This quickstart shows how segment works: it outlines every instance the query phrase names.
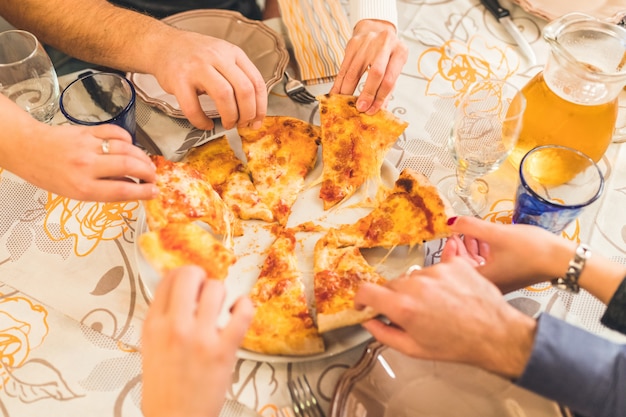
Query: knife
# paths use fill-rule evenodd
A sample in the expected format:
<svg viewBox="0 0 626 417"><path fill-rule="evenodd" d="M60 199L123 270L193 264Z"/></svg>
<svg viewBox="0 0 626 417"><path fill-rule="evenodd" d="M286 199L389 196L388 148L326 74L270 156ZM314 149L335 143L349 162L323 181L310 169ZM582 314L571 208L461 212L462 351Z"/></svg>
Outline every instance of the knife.
<svg viewBox="0 0 626 417"><path fill-rule="evenodd" d="M499 21L518 45L522 52L529 62L532 67L537 63L535 54L530 44L523 36L511 18L509 10L502 7L497 0L479 0L495 18Z"/></svg>

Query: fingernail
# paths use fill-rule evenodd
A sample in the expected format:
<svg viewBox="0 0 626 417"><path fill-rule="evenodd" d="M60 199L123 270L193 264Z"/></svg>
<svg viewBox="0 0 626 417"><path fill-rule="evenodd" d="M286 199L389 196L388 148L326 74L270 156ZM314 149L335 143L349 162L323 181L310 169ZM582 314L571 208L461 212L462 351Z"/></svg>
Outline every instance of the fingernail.
<svg viewBox="0 0 626 417"><path fill-rule="evenodd" d="M261 128L262 126L262 121L256 121L252 124L252 128L255 130L257 130Z"/></svg>
<svg viewBox="0 0 626 417"><path fill-rule="evenodd" d="M156 198L158 196L159 192L159 189L155 184L152 189L152 194L153 198Z"/></svg>
<svg viewBox="0 0 626 417"><path fill-rule="evenodd" d="M369 106L368 105L365 101L361 101L357 102L357 110L362 112L366 110Z"/></svg>
<svg viewBox="0 0 626 417"><path fill-rule="evenodd" d="M447 221L447 225L451 226L452 225L455 223L458 217L454 216L455 217L450 217Z"/></svg>

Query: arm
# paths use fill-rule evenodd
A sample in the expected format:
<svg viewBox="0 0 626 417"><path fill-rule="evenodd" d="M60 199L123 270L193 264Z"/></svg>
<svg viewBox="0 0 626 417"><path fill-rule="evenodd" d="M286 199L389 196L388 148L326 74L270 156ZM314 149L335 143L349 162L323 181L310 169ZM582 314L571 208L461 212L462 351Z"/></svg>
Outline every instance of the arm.
<svg viewBox="0 0 626 417"><path fill-rule="evenodd" d="M223 328L218 328L216 324L225 293L222 282L208 278L200 268L188 266L174 270L165 276L159 285L145 320L142 335L143 377L142 408L146 417L217 417L224 400L227 388L230 383L236 358L235 354L252 318L253 306L248 298L240 298L234 306L230 320Z"/></svg>
<svg viewBox="0 0 626 417"><path fill-rule="evenodd" d="M525 225L508 225L496 224L470 217L458 217L450 227L453 232L465 235L462 242L458 237L448 240L441 259L466 254L475 260L484 261L484 265L477 266L479 272L496 284L504 293L564 275L574 254L577 244L535 226ZM594 252L582 272L579 281L581 286L605 304L607 304L626 275L626 267L605 258Z"/></svg>
<svg viewBox="0 0 626 417"><path fill-rule="evenodd" d="M408 48L402 42L398 36L396 27L397 15L395 0L350 0L351 16L353 24L353 34L346 47L345 57L330 93L353 94L363 74L368 72L364 87L357 101L357 109L372 115L385 105L393 89L408 56Z"/></svg>
<svg viewBox="0 0 626 417"><path fill-rule="evenodd" d="M0 93L0 167L8 170L35 185L53 193L80 200L95 201L121 201L154 198L158 192L154 183L156 179L155 167L145 153L133 145L130 135L121 127L113 125L104 125L91 127L66 125L52 126L37 121L8 98ZM108 139L110 144L110 155L103 155L101 146L103 139ZM141 183L125 180L124 176L131 176L146 182Z"/></svg>
<svg viewBox="0 0 626 417"><path fill-rule="evenodd" d="M626 416L626 397L624 393L626 385L626 345L616 344L545 314L539 317L535 343L528 364L516 384L560 403L583 415L598 417L610 417Z"/></svg>
<svg viewBox="0 0 626 417"><path fill-rule="evenodd" d="M47 43L80 59L125 71L153 74L165 91L175 95L184 113L193 124L202 129L211 129L214 123L203 113L197 95L205 93L214 98L225 128L229 129L237 124L243 126L261 122L267 110L267 93L265 83L259 71L240 48L222 40L191 32L182 31L145 15L111 5L105 0L70 0L42 2L37 0L8 0L0 2L0 14L15 26L27 29Z"/></svg>

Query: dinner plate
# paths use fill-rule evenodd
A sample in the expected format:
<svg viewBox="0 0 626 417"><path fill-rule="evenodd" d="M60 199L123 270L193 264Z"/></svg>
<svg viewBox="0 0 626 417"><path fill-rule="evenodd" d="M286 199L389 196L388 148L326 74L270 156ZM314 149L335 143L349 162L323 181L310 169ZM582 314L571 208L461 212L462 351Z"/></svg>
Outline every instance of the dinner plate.
<svg viewBox="0 0 626 417"><path fill-rule="evenodd" d="M164 22L181 29L200 33L225 40L240 47L257 67L265 80L268 92L271 88L282 80L289 58L284 41L281 36L261 22L248 19L237 12L226 10L219 10L200 9L180 13L164 18ZM158 83L153 75L139 73L129 73L128 77L133 83L136 88L138 96L148 104L158 108L172 117L181 118L185 117L174 95L165 92ZM208 117L215 118L219 117L215 103L207 94L199 96L201 105Z"/></svg>
<svg viewBox="0 0 626 417"><path fill-rule="evenodd" d="M626 16L626 5L623 0L521 0L512 0L519 5L527 12L549 21L559 17L570 12L582 12L603 20L617 23Z"/></svg>
<svg viewBox="0 0 626 417"><path fill-rule="evenodd" d="M474 367L460 364L414 359L377 342L373 342L368 345L362 358L344 373L338 383L331 404L330 417L363 417L367 416L388 417L518 417L524 416L543 417L571 417L570 413L556 403L516 386L508 380Z"/></svg>
<svg viewBox="0 0 626 417"><path fill-rule="evenodd" d="M254 220L242 221L244 235L234 239L234 251L237 257L237 262L229 268L229 273L225 281L227 295L220 319L222 325L228 318L228 310L238 297L248 293L256 281L268 249L275 239L270 230L276 225ZM293 227L308 222L327 227L353 222L369 213L372 209L354 206L367 196L374 197L378 186L373 182L359 191L349 200L331 210L325 211L319 195L320 185L311 185L322 175L321 151L315 167L307 177L307 184L294 203L287 227ZM238 350L238 358L267 362L298 362L315 360L332 356L344 352L369 340L371 336L359 325L329 331L323 335L326 347L325 352L319 354L306 356L282 356L262 354L242 349ZM424 265L424 253L423 246L410 248L403 246L390 251L380 248L362 250L363 255L376 270L388 279L392 279L402 274L410 265ZM307 299L313 307L313 251L315 243L325 232L296 233L298 264L306 290ZM146 291L151 299L160 277L143 256L137 244L135 244L135 253L138 270ZM385 161L381 170L382 183L389 187L393 186L399 174L392 164ZM229 130L226 135L235 153L241 160L245 161L240 139L235 130ZM147 231L144 210L140 209L137 222L137 236Z"/></svg>

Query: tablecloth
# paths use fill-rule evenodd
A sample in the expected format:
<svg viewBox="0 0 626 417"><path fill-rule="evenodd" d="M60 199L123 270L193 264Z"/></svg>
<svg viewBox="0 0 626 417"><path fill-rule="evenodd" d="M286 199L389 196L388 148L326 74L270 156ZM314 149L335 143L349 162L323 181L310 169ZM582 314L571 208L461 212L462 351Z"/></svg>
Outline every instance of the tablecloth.
<svg viewBox="0 0 626 417"><path fill-rule="evenodd" d="M84 203L56 196L31 185L6 170L0 170L0 371L3 383L0 390L0 413L4 416L140 416L141 359L139 351L141 326L150 301L137 270L135 246L139 202L111 203ZM427 175L437 186L454 179L454 166L446 145L455 100L475 77L494 75L522 85L545 63L547 48L540 34L545 22L510 4L513 19L536 51L540 65L528 68L507 33L476 0L399 0L400 31L411 52L387 109L410 123L386 158L399 170L409 166ZM238 360L228 395L258 411L265 417L276 416L279 409L291 405L286 382L300 373L307 375L326 410L339 377L363 355L364 343L324 360L283 363ZM600 162L607 181L604 195L566 230L565 238L588 242L595 251L626 265L626 147L615 142ZM598 323L604 306L588 294L566 295L545 284L507 294L509 302L532 316L543 310L617 341L623 339ZM136 119L171 159L178 159L190 145L205 141L221 131L219 125L214 132L197 131L185 120L173 119L139 101ZM506 164L482 180L489 188L489 207L477 215L492 221L510 221L517 173ZM316 123L320 121L316 105L301 105L287 99L280 84L269 93L269 114L289 115ZM427 263L437 262L441 241L426 245ZM328 92L331 83L308 86L316 94ZM63 77L60 83L67 84L76 74ZM59 114L54 123L66 123Z"/></svg>

